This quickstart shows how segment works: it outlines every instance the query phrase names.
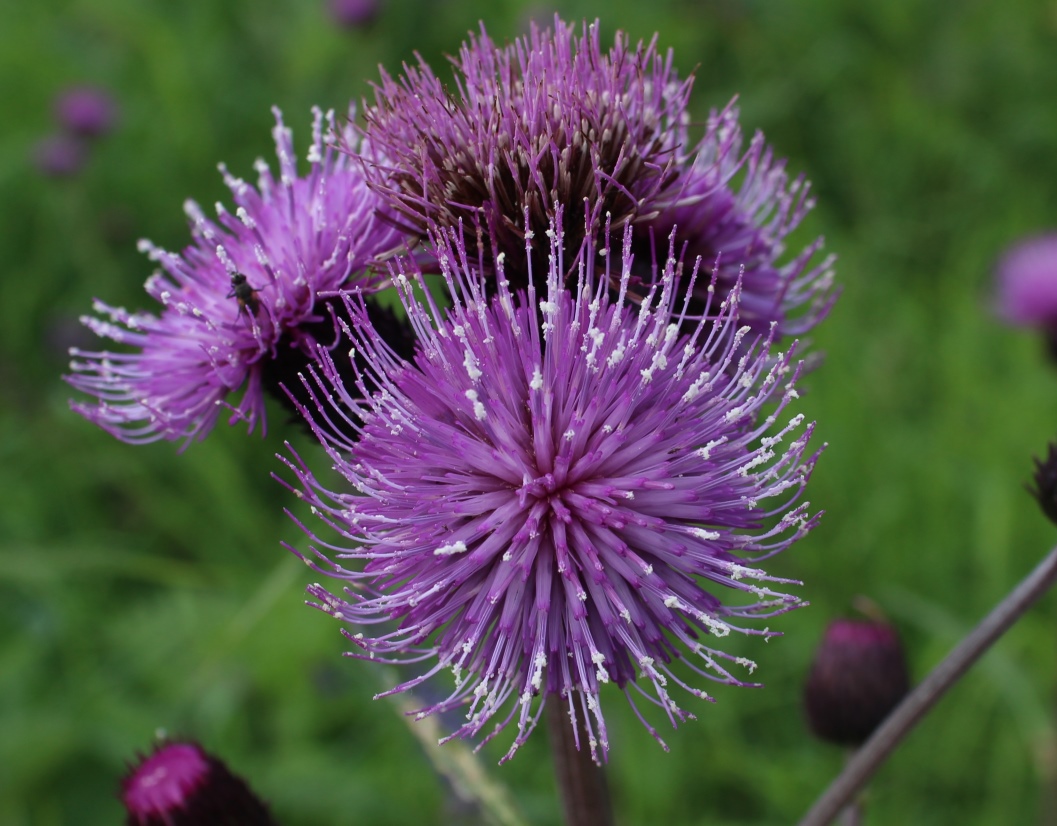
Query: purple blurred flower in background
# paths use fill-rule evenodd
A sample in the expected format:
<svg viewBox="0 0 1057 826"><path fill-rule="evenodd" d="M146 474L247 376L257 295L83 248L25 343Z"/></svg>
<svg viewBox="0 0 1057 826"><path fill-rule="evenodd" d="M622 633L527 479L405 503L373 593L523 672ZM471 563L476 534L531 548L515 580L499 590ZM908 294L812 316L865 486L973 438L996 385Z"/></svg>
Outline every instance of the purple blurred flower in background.
<svg viewBox="0 0 1057 826"><path fill-rule="evenodd" d="M996 302L998 315L1013 325L1035 327L1043 331L1052 339L1057 339L1057 233L1025 239L1012 247L999 259L996 274Z"/></svg>
<svg viewBox="0 0 1057 826"><path fill-rule="evenodd" d="M142 240L140 248L162 267L147 280L146 292L163 306L161 314L135 313L97 301L94 310L105 318L85 317L82 321L99 335L128 347L124 352L88 352L74 349L69 384L99 399L97 403L72 402L72 408L120 439L132 443L203 438L214 425L228 395L242 389L242 398L234 407L230 423L247 420L250 431L264 417L263 388L291 378L280 371L287 367L294 376L313 355L317 344L334 340L333 301L320 299L319 294L354 285L370 292L385 281L366 269L378 255L399 246L402 236L377 214L378 198L366 186L359 159L330 147L336 120L316 110L307 176L298 177L291 133L276 110L275 142L280 165L277 179L262 159L255 164L260 177L256 188L221 168L237 208L234 214L217 204L218 218L210 221L195 202L186 202L194 243L177 255ZM351 126L345 126L344 143L358 149Z"/></svg>
<svg viewBox="0 0 1057 826"><path fill-rule="evenodd" d="M631 223L638 265L628 285L633 294L652 277L646 268L657 258L653 247L665 245L675 223L687 263L700 256L706 269L718 262L720 290L729 291L742 270L742 317L759 334L777 320L782 335L810 330L832 304L832 257L812 264L820 238L783 265L784 241L813 205L802 177L790 182L784 168L758 133L745 151L734 105L711 115L705 135L695 144L690 141L688 103L692 80L679 80L670 54L659 55L655 40L632 47L621 32L609 51L601 49L598 23L584 27L581 35L555 17L555 29L538 30L502 49L494 45L483 29L464 46L455 62L457 95L452 93L422 60L396 80L383 73L374 108L367 109L368 133L390 163L376 171L371 182L415 232L424 234L431 223L449 227L462 226L468 247L475 248L483 232L486 250L505 253L505 273L515 290L524 286L530 266L541 280L547 271L547 244L530 245L526 255L524 210L528 208L530 233L541 239L559 204L564 208L568 248L574 252L608 222L615 229ZM709 299L699 284L697 305Z"/></svg>
<svg viewBox="0 0 1057 826"><path fill-rule="evenodd" d="M795 609L801 600L771 588L791 581L768 576L758 565L806 534L818 520L799 499L818 454L805 455L813 426L782 415L797 393L792 351L772 352L770 337L754 337L737 321L738 288L708 305L709 321L685 317L684 295L692 282L671 252L657 279L634 304L629 299L631 230L625 227L623 250L596 249L590 241L583 254L564 261L561 232L549 229L546 293L509 291L502 252L495 257L497 295L487 302L482 256L468 256L462 236L452 229L431 237L455 306L443 312L416 288L420 277L403 270L395 279L421 345L413 365L395 358L359 310L349 332L367 365L357 394L342 385L331 353L322 353L313 402L305 412L338 470L357 493L331 492L295 456L287 461L298 480L290 485L343 539L336 545L306 530L318 546L302 558L342 588L335 596L320 583L309 588L316 606L353 626L344 633L368 660L430 663L426 673L392 689L403 692L444 671L455 676L450 696L420 711L424 715L465 707L468 721L451 736L475 737L498 715L486 742L515 719L517 732L507 760L532 732L547 696L586 722L591 753L603 759L610 745L599 701L601 684L614 682L634 704L633 689L661 707L673 725L689 717L668 692L675 685L704 700L708 693L683 681L688 672L725 684L745 685L726 665L756 667L748 660L711 647L705 638L739 632L772 637L776 632L741 625ZM344 420L359 422L355 441L330 431ZM379 388L364 400L368 382Z"/></svg>
<svg viewBox="0 0 1057 826"><path fill-rule="evenodd" d="M112 130L117 118L118 110L116 102L109 92L101 88L90 86L71 87L57 97L54 104L54 112L56 119L63 129L70 133L86 137L98 137Z"/></svg>
<svg viewBox="0 0 1057 826"><path fill-rule="evenodd" d="M121 799L126 811L126 826L205 826L227 824L234 826L275 826L266 805L259 800L243 779L231 773L223 762L192 742L164 742L159 744L151 755L141 758L122 781Z"/></svg>
<svg viewBox="0 0 1057 826"><path fill-rule="evenodd" d="M87 158L86 146L74 136L60 133L46 136L35 143L31 151L31 157L33 164L40 173L48 177L55 178L72 177L81 171Z"/></svg>
<svg viewBox="0 0 1057 826"><path fill-rule="evenodd" d="M328 0L327 5L329 15L333 21L344 28L355 29L366 27L373 23L380 13L381 0Z"/></svg>

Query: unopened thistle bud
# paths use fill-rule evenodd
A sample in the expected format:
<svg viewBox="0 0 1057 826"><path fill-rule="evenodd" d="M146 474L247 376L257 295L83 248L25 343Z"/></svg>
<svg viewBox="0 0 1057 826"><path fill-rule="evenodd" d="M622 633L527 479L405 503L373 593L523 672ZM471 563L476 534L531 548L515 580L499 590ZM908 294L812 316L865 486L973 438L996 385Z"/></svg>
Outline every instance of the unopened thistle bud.
<svg viewBox="0 0 1057 826"><path fill-rule="evenodd" d="M829 624L818 648L805 686L804 703L808 723L813 733L821 739L840 745L857 746L863 743L903 698L909 689L908 670L902 646L896 631L888 622L873 619L859 620L840 619Z"/></svg>
<svg viewBox="0 0 1057 826"><path fill-rule="evenodd" d="M127 813L126 826L208 826L215 823L230 826L277 826L265 804L258 799L245 781L230 772L222 762L193 742L174 742L162 741L151 755L140 760L122 781L121 798Z"/></svg>

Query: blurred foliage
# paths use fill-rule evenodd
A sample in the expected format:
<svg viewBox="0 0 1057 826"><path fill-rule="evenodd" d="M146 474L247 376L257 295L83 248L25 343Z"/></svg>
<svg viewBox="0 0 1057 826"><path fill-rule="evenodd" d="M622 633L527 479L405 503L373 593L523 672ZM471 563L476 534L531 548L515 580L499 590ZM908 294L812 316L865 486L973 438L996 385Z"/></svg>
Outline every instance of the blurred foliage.
<svg viewBox="0 0 1057 826"><path fill-rule="evenodd" d="M190 196L207 205L226 196L215 163L249 176L253 158L271 154L271 104L279 105L304 147L311 104L339 108L370 94L379 62L393 72L417 50L437 66L481 17L500 42L550 14L546 5L484 0L387 0L373 28L348 32L332 26L322 1L269 0L174 4L157 0L41 0L0 5L0 426L0 823L20 826L118 823L117 782L126 760L149 747L155 729L197 737L252 781L287 825L477 823L446 789L391 704L370 699L382 684L369 666L340 658L342 639L331 620L300 605L310 575L279 543L300 541L283 508L296 505L271 477L284 437L312 449L275 414L265 440L226 426L180 455L169 443L136 448L120 444L69 412L62 382L68 345L92 343L75 321L95 297L140 308L149 264L134 248L140 236L178 250L188 238L180 203ZM989 270L999 250L1019 237L1057 224L1057 4L1040 0L889 0L883 3L744 0L570 0L559 8L568 19L601 17L607 40L618 27L673 48L684 73L696 69L695 110L700 118L738 93L745 127L759 130L811 180L819 203L799 237L826 234L845 293L815 338L828 360L808 380L803 407L829 445L811 485L811 501L828 512L819 530L774 565L779 574L801 578L812 607L780 619L783 640L737 643L760 661L764 690L722 690L695 722L663 734L672 751L664 755L614 692L604 700L612 729L611 779L621 824L789 824L838 771L842 755L809 739L799 714L799 688L823 625L862 592L880 602L900 627L920 676L1044 554L1054 535L1021 486L1057 425L1057 375L1033 335L1002 329L988 312ZM1057 789L1053 598L1047 598L967 677L896 754L872 785L867 823L978 824L1042 822ZM69 180L44 180L27 161L35 141L52 129L51 99L66 86L87 81L113 90L123 113L117 131L94 146L83 174ZM491 775L509 786L528 821L545 825L559 822L543 732L510 765L494 767L505 745L483 751Z"/></svg>

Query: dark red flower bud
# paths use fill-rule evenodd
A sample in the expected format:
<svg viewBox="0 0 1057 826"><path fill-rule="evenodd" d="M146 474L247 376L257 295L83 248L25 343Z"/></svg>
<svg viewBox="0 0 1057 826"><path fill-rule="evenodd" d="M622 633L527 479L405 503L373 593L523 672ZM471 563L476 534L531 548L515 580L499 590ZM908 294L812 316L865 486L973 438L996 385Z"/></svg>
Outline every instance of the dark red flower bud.
<svg viewBox="0 0 1057 826"><path fill-rule="evenodd" d="M245 781L230 772L222 762L193 742L164 742L159 744L150 756L142 758L122 781L121 798L127 812L126 826L276 826L266 806L254 794Z"/></svg>
<svg viewBox="0 0 1057 826"><path fill-rule="evenodd" d="M885 621L841 619L829 625L818 648L805 686L804 702L807 719L812 732L821 739L844 746L857 746L866 740L909 690L909 676L903 648L895 629Z"/></svg>

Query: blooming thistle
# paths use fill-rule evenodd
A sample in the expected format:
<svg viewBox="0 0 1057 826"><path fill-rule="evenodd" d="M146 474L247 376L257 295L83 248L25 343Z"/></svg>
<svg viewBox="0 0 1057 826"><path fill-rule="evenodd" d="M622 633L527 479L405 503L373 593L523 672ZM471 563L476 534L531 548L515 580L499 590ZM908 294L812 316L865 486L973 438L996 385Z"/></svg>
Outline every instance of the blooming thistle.
<svg viewBox="0 0 1057 826"><path fill-rule="evenodd" d="M307 157L311 168L305 177L298 177L291 133L276 109L274 135L279 161L278 181L262 159L255 164L260 177L256 188L220 167L237 208L234 216L218 203L218 220L209 220L192 200L185 204L195 242L178 255L141 240L139 248L162 267L147 280L146 292L163 306L161 314L134 313L96 301L94 309L108 319L86 316L81 320L97 334L131 348L129 352L89 352L74 349L69 384L99 399L98 404L72 403L72 408L120 439L132 443L203 438L214 425L222 407L233 410L229 423L245 420L251 432L259 419L264 427L264 388L283 382L282 368L290 368L295 377L320 341L333 341L333 301L322 301L320 294L353 284L368 292L383 285L383 277L364 271L377 255L399 246L402 236L377 214L378 198L366 186L360 160L331 147L337 132L333 113L324 114L314 109L313 140ZM232 408L225 399L243 387L242 399ZM357 147L349 125L342 130L344 143Z"/></svg>
<svg viewBox="0 0 1057 826"><path fill-rule="evenodd" d="M791 352L770 353L770 337L744 342L749 330L737 323L738 288L707 307L709 321L688 319L679 297L681 266L672 254L639 303L627 299L632 266L630 229L626 228L619 262L590 248L574 260L575 289L565 289L561 233L550 230L546 293L539 297L530 278L525 292L512 294L498 253L498 294L487 302L480 258L472 262L458 231L433 238L454 306L444 312L418 290L422 278L402 270L394 277L421 347L413 365L395 358L359 308L348 331L365 365L357 392L342 385L333 354L321 353L311 409L303 411L337 468L357 493L331 492L294 456L286 461L298 480L289 485L344 540L330 544L303 527L317 546L302 559L341 585L339 595L316 583L308 588L314 605L353 626L344 632L362 659L431 663L426 671L387 693L409 690L445 670L454 674L455 687L446 698L420 710L420 717L468 705L467 722L450 736L476 737L494 715L502 715L485 743L516 718L517 734L505 760L524 742L540 717L545 695L558 695L574 719L582 713L594 757L605 758L609 743L599 701L602 683L615 682L633 702L632 687L662 708L673 724L690 717L668 693L672 682L704 700L710 695L684 681L688 672L725 684L744 685L723 663L755 668L747 659L713 648L702 639L738 631L769 637L777 632L743 627L741 621L773 617L803 603L771 587L794 582L768 575L757 565L808 533L819 517L797 502L818 455L804 456L813 427L799 414L779 425L800 371ZM345 421L356 423L357 440L344 438ZM612 278L622 287L615 298L606 287ZM716 591L736 595L727 605Z"/></svg>
<svg viewBox="0 0 1057 826"><path fill-rule="evenodd" d="M745 153L735 106L711 114L703 139L691 145L687 107L692 79L680 80L673 68L671 51L662 58L654 40L633 48L621 32L608 52L601 50L598 23L584 27L581 37L555 17L555 30L532 28L530 35L502 49L495 46L484 31L464 45L455 63L457 92L451 93L424 62L406 68L399 82L383 73L374 106L366 111L369 136L384 152L389 164L377 170L371 181L412 229L424 234L431 221L446 227L465 226L467 247L473 248L482 234L505 256L505 274L515 290L523 288L529 267L538 274L547 273L547 248L525 246L522 209L529 207L528 229L540 238L561 204L568 228L582 228L598 248L604 226L634 225L634 246L639 262L655 260L654 243L663 244L676 224L678 245L689 262L700 256L707 266L718 265L720 290L728 292L743 271L741 319L763 335L776 320L781 334L799 334L811 328L832 304L832 257L812 263L823 239L817 240L782 265L784 241L814 204L802 176L790 182L784 166L757 132ZM633 295L650 274L637 270L628 285ZM583 237L567 237L569 251L579 250ZM699 304L709 300L703 281L694 300Z"/></svg>
<svg viewBox="0 0 1057 826"><path fill-rule="evenodd" d="M539 246L526 260L524 209L528 209L530 231L542 238L560 205L564 207L567 227L599 232L605 214L618 229L675 180L680 148L685 139L690 82L677 79L671 55L659 56L655 40L632 48L621 32L608 53L601 49L598 24L586 27L579 38L556 17L554 31L532 25L530 35L503 49L495 46L484 29L463 46L455 63L457 93L453 96L425 62L406 68L399 82L383 72L374 107L366 110L368 133L390 162L372 182L411 226L424 234L431 221L446 227L465 226L467 247L474 249L478 232L486 233L497 250L505 255L505 273L515 289L523 287L529 264L546 273L548 249ZM569 237L569 250L577 250L580 239Z"/></svg>

